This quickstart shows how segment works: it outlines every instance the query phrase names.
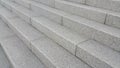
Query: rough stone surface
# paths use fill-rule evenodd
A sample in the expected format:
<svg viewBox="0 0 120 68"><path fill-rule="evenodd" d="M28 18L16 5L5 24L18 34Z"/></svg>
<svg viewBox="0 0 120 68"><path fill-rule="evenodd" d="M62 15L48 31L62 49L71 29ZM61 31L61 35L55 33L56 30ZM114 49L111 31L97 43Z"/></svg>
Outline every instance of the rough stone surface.
<svg viewBox="0 0 120 68"><path fill-rule="evenodd" d="M120 14L114 14L116 15L108 14L106 21L105 25L106 23L107 25L115 27L120 29Z"/></svg>
<svg viewBox="0 0 120 68"><path fill-rule="evenodd" d="M18 68L47 68L38 60L40 59L37 59L34 55L26 46L21 40L16 37L12 37L7 39L6 39L2 41L1 40L1 44L3 48L5 51L5 52L7 55L9 59L13 65L13 67Z"/></svg>
<svg viewBox="0 0 120 68"><path fill-rule="evenodd" d="M9 61L4 51L1 46L0 44L0 67L3 68L11 68L12 66Z"/></svg>
<svg viewBox="0 0 120 68"><path fill-rule="evenodd" d="M57 0L55 6L57 8L66 12L72 13L73 14L78 15L85 18L96 21L102 23L104 23L106 15L106 13L103 13L98 10L87 6L81 5L80 5L73 3L61 0ZM73 12L73 10L74 10L74 11Z"/></svg>
<svg viewBox="0 0 120 68"><path fill-rule="evenodd" d="M41 39L40 39L36 41L32 42L32 51L35 52L36 55L40 58L41 58L41 59L45 64L46 62L46 65L50 68L90 68L90 67L78 59L74 56L72 55L64 49L55 43L51 40L47 38L43 38Z"/></svg>
<svg viewBox="0 0 120 68"><path fill-rule="evenodd" d="M75 54L76 45L81 42L85 41L89 38L87 38L81 35L80 37L77 33L73 32L70 30L62 26L60 26L60 25L53 22L49 20L42 17L37 17L39 18L35 17L37 18L32 19L32 25L45 34L49 37L53 39L55 41L61 45L66 49L72 53L73 54Z"/></svg>
<svg viewBox="0 0 120 68"><path fill-rule="evenodd" d="M15 34L11 31L13 30L10 30L6 24L4 24L4 23L0 18L0 39L2 39L13 35Z"/></svg>
<svg viewBox="0 0 120 68"><path fill-rule="evenodd" d="M85 4L85 0L65 0L68 1L79 3Z"/></svg>
<svg viewBox="0 0 120 68"><path fill-rule="evenodd" d="M120 55L118 52L117 52L113 50L111 50L111 49L96 42L96 41L91 40L86 42L85 42L78 45L76 55L81 59L82 59L90 65L96 68L119 68L120 66L120 57L119 59Z"/></svg>
<svg viewBox="0 0 120 68"><path fill-rule="evenodd" d="M120 8L119 10L120 5L119 1L115 0L61 0L0 0L0 18L4 21L0 21L0 41L1 41L6 54L14 67L19 68L40 68L44 68L44 65L38 60L40 59L45 65L51 68L92 68L90 67L97 68L119 68L120 66L120 58L119 60L120 55L118 51L120 51L120 12L119 14ZM20 39L12 36L16 34ZM36 56L33 56L32 51L33 52ZM26 47L25 42L28 46L28 48ZM32 52L30 52L29 50L30 48ZM39 59L36 58L37 55ZM14 30L15 34L13 32Z"/></svg>
<svg viewBox="0 0 120 68"><path fill-rule="evenodd" d="M110 10L117 11L119 12L120 10L120 1L118 0L86 0L86 4L91 6L98 7Z"/></svg>

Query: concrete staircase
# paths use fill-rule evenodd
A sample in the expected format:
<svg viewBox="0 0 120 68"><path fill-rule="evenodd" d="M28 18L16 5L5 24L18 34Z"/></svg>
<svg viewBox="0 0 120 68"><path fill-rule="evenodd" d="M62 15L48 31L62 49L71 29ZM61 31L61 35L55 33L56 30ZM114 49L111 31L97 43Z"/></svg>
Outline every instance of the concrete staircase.
<svg viewBox="0 0 120 68"><path fill-rule="evenodd" d="M1 50L0 55L1 55L3 59L2 60L0 56L0 67L5 68L120 68L120 1L118 0L0 0L0 46Z"/></svg>

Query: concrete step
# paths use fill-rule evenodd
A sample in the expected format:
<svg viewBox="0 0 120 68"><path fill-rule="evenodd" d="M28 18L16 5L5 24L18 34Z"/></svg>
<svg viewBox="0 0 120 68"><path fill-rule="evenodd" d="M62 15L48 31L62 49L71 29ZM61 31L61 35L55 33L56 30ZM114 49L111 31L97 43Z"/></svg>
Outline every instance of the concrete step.
<svg viewBox="0 0 120 68"><path fill-rule="evenodd" d="M86 2L86 0L65 0L65 1L76 2L74 3L85 4Z"/></svg>
<svg viewBox="0 0 120 68"><path fill-rule="evenodd" d="M117 65L114 66L111 65L120 61L116 61L116 60L120 60L117 58L117 59L115 59L115 62L113 62L113 60L106 61L105 59L104 60L102 58L106 58L106 57L108 58L108 56L105 55L105 56L102 56L102 58L100 57L100 60L97 59L93 63L96 63L96 64L91 64L91 63L89 63L90 61L92 62L92 60L89 61L90 60L86 61L84 58L82 58L86 62L89 63L90 65L93 66L94 68L95 66L99 68L99 67L103 67L103 68L106 67L109 68L109 67L117 67ZM110 57L110 59L115 58L115 57L119 57L119 56L117 56L119 54L116 52L116 53L114 53L115 51L111 50L110 48L105 47L105 49L103 49L104 47L103 45L100 45L98 46L98 49L100 46L103 46L101 49L103 49L104 51L103 53L105 52L106 53L106 51L105 51L107 49L109 53L110 52L110 56L112 54L116 55L114 57ZM47 25L47 24L50 25L51 23L50 20L46 21L48 19L40 18L36 20L39 20L39 22L44 22L45 23L44 21L45 20L47 23L45 25ZM43 27L40 26L38 26L38 24L36 24L38 29L41 29L41 31L46 31L46 30L43 30ZM81 60L81 57L80 56L87 56L83 54L83 55L80 55L81 54L81 51L80 51L80 54L78 53L78 55L80 55L80 56L77 57L80 57ZM55 26L51 26L51 27L54 27L55 29L57 29L58 26L55 25ZM95 56L92 56L93 59L95 59L96 58L96 55ZM101 64L96 63L97 61L98 60L99 62L101 62ZM98 52L98 55L101 55L102 54L103 55L103 54ZM52 36L53 34L49 34L49 36ZM48 24L48 21L50 24ZM51 29L51 28L48 28L48 29ZM109 62L112 62L112 63L109 63ZM95 45L98 43L94 44ZM89 53L91 55L91 53ZM98 56L97 58L99 58ZM34 24L35 24L35 21ZM58 31L58 30L55 30ZM63 31L66 32L66 31ZM35 47L38 48L38 47ZM106 54L109 55L109 54ZM88 58L91 59L91 58ZM40 20L42 20L40 21ZM53 24L52 24L53 25ZM41 28L40 27L41 27ZM55 27L56 27L56 28ZM61 30L60 30L61 31ZM47 34L47 33L46 34ZM42 40L43 40L43 39ZM39 41L40 42L40 41ZM94 46L93 47L94 47ZM33 49L34 49L34 48ZM34 51L34 50L33 50ZM36 51L36 50L35 50ZM79 51L78 51L79 52ZM112 52L111 51L112 51ZM117 55L116 54L117 54ZM88 55L87 55L88 56ZM96 61L96 62L95 62ZM102 63L103 62L103 63ZM108 64L107 64L108 63Z"/></svg>
<svg viewBox="0 0 120 68"><path fill-rule="evenodd" d="M118 12L120 12L120 0L91 0L93 1L89 0L86 0L86 4L92 6L101 8L110 10Z"/></svg>
<svg viewBox="0 0 120 68"><path fill-rule="evenodd" d="M42 30L40 31L44 31L44 29L45 28L46 28L45 32L48 28L45 27L43 26L46 26L45 25L50 28L53 27L52 30L47 30L50 31L51 31L51 33L49 32L44 34L51 36L49 37L55 40L54 41L58 42L60 44L69 51L73 54L75 55L75 51L76 47L77 44L88 39L88 38L85 37L81 35L80 37L77 33L70 31L72 30L69 30L66 28L57 24L55 24L51 21L47 19L41 17L40 21L41 20L42 21L43 18L43 22L41 23L46 23L44 24L42 24L43 28L41 27ZM29 36L29 35L28 35L30 32L35 33L37 32L33 32L33 29L30 29L28 26L27 29L26 29L26 25L28 25L28 24L24 22L24 24L19 22L22 22L18 19L15 19L14 17L14 22L12 20L12 24L11 22L12 26L10 27L14 26L18 29L19 28L22 26L21 31L20 29L16 31L20 31L21 32L22 31L23 33L23 29L25 33L26 32L27 35L23 35L25 36ZM32 34L35 35L36 38L36 39L40 37L36 37L38 35ZM38 23L33 24L33 23L31 24L35 25ZM50 27L48 26L46 24L47 24L51 26ZM18 23L15 22L16 21L18 21ZM53 35L51 35L52 32ZM61 28L56 28L59 27ZM34 21L33 19L32 21ZM35 27L37 27L36 25ZM24 30L25 28L26 30ZM30 35L30 36L30 37L32 36ZM36 20L35 21L36 23ZM38 25L39 27L39 24ZM29 30L29 33L28 31ZM55 36L57 37L54 37Z"/></svg>
<svg viewBox="0 0 120 68"><path fill-rule="evenodd" d="M76 3L83 4L91 6L100 8L109 10L113 11L120 12L120 0L65 0L68 1L75 2Z"/></svg>
<svg viewBox="0 0 120 68"><path fill-rule="evenodd" d="M8 18L7 16L5 16L5 14L2 15L2 17L4 17L4 18L7 22L6 23L9 25L10 28L11 28L16 34L18 34L19 37L20 37L20 39L22 39L25 43L29 45L30 44L29 41L32 41L44 36L43 34L36 30L35 28L31 28L32 26L26 22L24 20L18 19L18 17L15 18ZM6 10L7 12L8 10ZM22 36L21 34L23 34ZM12 13L11 14L12 14ZM8 23L9 22L9 23Z"/></svg>
<svg viewBox="0 0 120 68"><path fill-rule="evenodd" d="M15 4L16 6L19 6L19 8L17 8L15 9L13 8L13 10L14 10L13 13L15 10L19 10L20 12L26 13L24 15L26 14L26 17L27 15L33 14L33 16L36 16L36 15L39 16L39 15L43 15L44 17L50 18L51 20L54 20L57 23L63 24L61 23L62 17L57 14L56 14L52 12L53 11L53 9L50 9L47 11L47 8L49 8L48 6L45 6L41 4L34 1L29 1L32 4L34 5L32 7L34 7L34 8L31 8L32 10L28 10L28 9L26 10L27 9L21 6L20 8L20 5L17 5L17 4L10 2L7 1L9 6L10 6L10 3ZM43 8L43 9L40 9L39 7L37 8L37 6L34 7L35 4L42 7L45 7L45 9ZM37 9L39 8L39 11L36 10ZM7 3L4 0L3 2ZM61 14L65 14L61 12ZM24 2L26 2L25 0ZM28 10L28 12L26 12ZM21 9L21 10L18 9ZM21 10L23 10L21 11ZM28 2L28 1L27 1ZM15 6L14 6L15 7ZM34 9L35 9L35 10ZM56 10L55 11L56 11ZM58 12L59 12L59 11Z"/></svg>
<svg viewBox="0 0 120 68"><path fill-rule="evenodd" d="M10 30L6 24L5 25L1 19L0 20L0 40L1 40L7 37L14 35L15 34L11 31L13 30Z"/></svg>
<svg viewBox="0 0 120 68"><path fill-rule="evenodd" d="M55 6L55 0L35 0L33 1L39 2L43 4L48 6L53 7Z"/></svg>
<svg viewBox="0 0 120 68"><path fill-rule="evenodd" d="M0 67L3 68L12 68L12 66L9 61L8 58L7 58L5 53L0 44Z"/></svg>
<svg viewBox="0 0 120 68"><path fill-rule="evenodd" d="M119 24L120 18L120 13L112 11L110 11L102 9L92 7L84 5L78 4L73 3L71 2L60 0L56 0L55 3L55 5L56 3L55 8L63 10L67 12L71 12L70 13L78 15L86 18L92 20L97 21L97 23L100 23L108 25L116 28L120 28L120 22ZM48 17L54 15L51 13L50 13L52 11L48 10L44 11L45 9L43 10L38 10L41 11L41 15L44 15L44 16ZM34 1L30 1L26 0L25 1L23 0L17 0L21 2L17 2L20 3L22 2L20 1L25 2L21 4L23 5L23 6L27 4L30 5L30 3L34 3ZM58 16L54 14L55 15L54 16L50 18L55 20L56 21L57 20L57 22L60 21L61 18ZM43 9L44 6L41 5ZM32 6L28 7L31 8L31 7ZM48 14L46 15L43 14ZM33 10L35 10L34 8ZM50 12L47 12L49 11L50 11ZM57 19L55 19L53 18L55 18ZM73 11L74 10L76 11Z"/></svg>
<svg viewBox="0 0 120 68"><path fill-rule="evenodd" d="M8 38L7 38L1 41L1 45L5 52L10 61L14 68L47 68L39 61L38 57L37 59L35 55L34 57L34 55L26 46L20 39L17 38L19 37L13 36Z"/></svg>
<svg viewBox="0 0 120 68"><path fill-rule="evenodd" d="M7 58L5 53L0 44L0 67L3 68L12 68L12 66L9 61L8 58Z"/></svg>
<svg viewBox="0 0 120 68"><path fill-rule="evenodd" d="M56 8L64 11L67 12L77 15L78 15L85 18L99 22L104 24L105 20L107 14L105 13L102 12L104 11L100 11L94 8L87 6L78 4L71 2L63 0L56 0L55 2L55 6ZM74 10L74 11L73 12L73 10Z"/></svg>
<svg viewBox="0 0 120 68"><path fill-rule="evenodd" d="M13 67L5 53L1 45L1 40L2 40L6 38L14 35L15 34L11 31L13 30L10 30L8 26L0 19L0 67L3 68L13 68Z"/></svg>
<svg viewBox="0 0 120 68"><path fill-rule="evenodd" d="M24 8L23 6L19 6L19 5L13 2L6 0L2 0L4 1L0 1L6 3L9 7L10 5L12 9L11 10L13 13L20 17L27 22L30 23L31 19L29 18L33 16L38 16L34 14L36 13L31 12L30 9ZM9 8L8 6L7 8Z"/></svg>
<svg viewBox="0 0 120 68"><path fill-rule="evenodd" d="M43 4L47 6L54 7L55 5L55 0L33 0L35 1ZM30 1L33 1L31 0L15 0L13 1L25 7L30 8Z"/></svg>
<svg viewBox="0 0 120 68"><path fill-rule="evenodd" d="M62 24L67 27L81 34L81 33L87 36L88 37L89 37L96 40L97 41L106 45L109 47L113 48L115 50L120 51L120 45L119 47L120 42L119 44L120 38L120 30L109 26L107 26L103 24L97 23L93 21L91 21L87 19L80 17L65 13L61 11L59 11L55 9L51 8L41 4L37 3L33 1L32 3L31 1L31 8L32 6L35 11L36 11L35 13L42 15L43 15L48 18L51 18L51 20L59 21L59 24ZM27 14L26 12L25 14ZM43 11L44 10L46 11Z"/></svg>
<svg viewBox="0 0 120 68"><path fill-rule="evenodd" d="M96 41L90 40L89 41L81 43L78 45L76 53L76 56L83 60L88 64L92 66L94 68L119 68L120 66L120 53L117 52L107 47L102 45L102 44L97 43Z"/></svg>
<svg viewBox="0 0 120 68"><path fill-rule="evenodd" d="M12 30L1 20L0 21L0 56L1 54L0 58L1 62L0 60L0 67L3 68L47 68L45 67L44 67L42 63L33 55L22 41L16 37Z"/></svg>
<svg viewBox="0 0 120 68"><path fill-rule="evenodd" d="M18 3L16 4L23 5L21 6L28 8L29 10L31 6L28 0L13 0L13 2ZM23 2L26 1L28 2Z"/></svg>
<svg viewBox="0 0 120 68"><path fill-rule="evenodd" d="M55 41L59 43L61 45L66 49L71 52L71 53L75 55L75 51L76 47L77 44L84 41L88 39L88 38L85 37L81 35L80 37L77 33L71 31L71 30L66 29L66 28L61 26L57 24L55 24L51 21L47 19L41 17L40 20L44 22L41 23L45 23L41 26L44 26L40 28L38 27L40 27L39 24L38 24L39 25L34 27L36 27L39 29L43 29L39 31L43 31L44 33L44 31L48 30L46 34L45 32L46 35L50 36L50 38L51 38ZM52 27L52 29L50 30L47 29L50 28ZM47 24L51 26L50 27L48 26L47 25ZM45 30L44 29L44 28L48 28ZM36 24L34 24L32 25L38 25ZM44 27L46 25L48 27ZM57 28L58 27L60 28ZM57 37L54 37L55 36Z"/></svg>
<svg viewBox="0 0 120 68"><path fill-rule="evenodd" d="M62 0L56 0L55 2L55 6L56 8L64 11L67 12L77 15L78 15L85 18L96 21L99 23L100 23L112 26L118 28L120 28L120 22L119 24L120 18L120 13L118 12L114 12L106 10L93 7L87 6L88 5L77 4L75 3Z"/></svg>
<svg viewBox="0 0 120 68"><path fill-rule="evenodd" d="M7 3L6 3L1 0L0 0L0 4L5 7L11 11L12 7L11 9L11 6L7 5ZM7 1L9 0L5 0Z"/></svg>
<svg viewBox="0 0 120 68"><path fill-rule="evenodd" d="M63 47L69 51L73 54L75 55L75 53L76 45L89 39L87 38L86 37L82 35L78 35L78 34L66 28L65 27L55 23L54 22L47 19L43 17L35 17L37 18L33 18L32 21L32 25L36 28L42 32L55 41Z"/></svg>
<svg viewBox="0 0 120 68"><path fill-rule="evenodd" d="M49 68L57 68L55 67L60 68L92 68L90 67L81 61L80 61L74 56L69 53L64 49L55 43L51 40L47 38L42 38L40 39L35 41L31 43L33 45L32 49L33 53L34 51L36 55L40 58L41 58L41 60L45 63L46 63Z"/></svg>
<svg viewBox="0 0 120 68"><path fill-rule="evenodd" d="M7 23L8 24L10 28L12 28L17 35L24 41L25 40L21 38L24 38L22 37L27 38L25 39L29 41L24 43L29 43L27 42L31 43L27 45L30 45L28 46L36 55L44 64L50 68L57 68L55 67L62 68L79 68L77 67L82 68L91 68L86 64L82 62L82 61L78 59L73 55L71 54L59 45L54 42L53 41L49 39L45 36L42 35L42 36L37 38L37 39L32 40L30 39L32 35L33 38L34 36L34 34L31 34L35 32L31 32L30 31L30 29L33 29L33 27L31 26L27 23L26 22L21 20L21 19L18 18L10 19L6 17ZM39 35L41 35L41 34L40 32ZM16 41L13 39L12 39L12 40ZM29 28L30 27L29 29L28 26L29 25ZM25 28L23 27L26 26ZM5 17L4 15L3 17ZM27 26L26 24L27 24L28 24ZM31 30L32 31L34 30ZM41 43L38 43L39 42Z"/></svg>
<svg viewBox="0 0 120 68"><path fill-rule="evenodd" d="M85 39L85 37L80 39L78 37L83 35L78 35L78 34L68 29L61 25L50 20L40 16L38 17L33 17L29 16L29 14L25 17L29 17L31 20L31 24L39 30L41 31L49 37L52 38L50 39L49 39L44 35L41 33L40 32L40 37L32 39L34 38L32 37L36 36L37 31L35 31L35 35L30 32L36 30L35 28L34 28L26 22L21 19L18 17L9 18L9 16L10 14L7 15L3 13L2 15L0 12L1 17L3 17L4 21L5 19L7 23L22 40L24 41L25 40L23 39L28 40L24 42L31 46L29 46L29 47L36 55L44 63L49 67L52 68L57 68L55 67L62 68L79 68L77 67L86 68L90 68L90 67L65 50L64 48L66 48L66 49L91 66L95 68L119 68L120 58L119 60L120 55L119 53L106 46L103 46L103 45L96 42L97 41L90 40L86 40L81 43L76 44L79 41L78 40ZM111 38L110 40L110 41L115 39L110 37L116 35L118 39L118 40L114 40L119 42L119 33L120 34L118 29L112 28L108 26L99 23L92 22L94 21L89 21L83 18L81 18L81 21L79 19L79 17L74 16L70 15L69 18L72 18L71 21L67 20L67 19L63 22L73 23L68 25L70 25L70 28L72 28L78 25L79 26L81 25L75 24L78 22L70 22L74 20L80 22L83 21L81 24L86 30L90 28L87 27L83 25L86 25L89 26L99 31L101 36L102 31L105 36L105 33L109 35L110 34L111 36L103 37L101 40L103 40L103 38L107 38L105 40L108 38ZM75 48L71 46L64 46L67 45L71 45L71 43L76 45ZM51 40L52 39L62 45L62 47ZM112 44L108 42L109 41L105 41L107 42L110 44ZM85 21L89 23L84 23ZM112 32L115 32L113 35ZM90 33L92 30L88 33L90 34ZM20 9L19 12L21 12ZM65 23L62 24L65 25ZM12 12L11 15L13 14ZM75 25L72 24L74 23ZM94 25L92 24L94 23ZM82 32L84 32L83 30ZM26 12L25 13L26 15ZM119 46L119 43L118 44Z"/></svg>

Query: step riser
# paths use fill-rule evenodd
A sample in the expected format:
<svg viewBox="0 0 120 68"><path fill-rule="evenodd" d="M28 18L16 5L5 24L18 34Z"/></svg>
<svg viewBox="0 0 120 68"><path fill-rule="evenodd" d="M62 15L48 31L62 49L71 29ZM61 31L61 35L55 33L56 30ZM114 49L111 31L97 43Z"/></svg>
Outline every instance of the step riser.
<svg viewBox="0 0 120 68"><path fill-rule="evenodd" d="M1 68L13 68L14 67L7 56L7 54L6 54L4 49L3 48L1 44L0 45L0 54L1 58L0 56L1 63L0 61L1 65L0 63Z"/></svg>
<svg viewBox="0 0 120 68"><path fill-rule="evenodd" d="M56 0L34 0L32 1L36 1L44 4L51 7L54 7L54 1Z"/></svg>
<svg viewBox="0 0 120 68"><path fill-rule="evenodd" d="M120 1L118 0L86 0L86 4L91 6L98 7L106 9L115 11L120 12Z"/></svg>
<svg viewBox="0 0 120 68"><path fill-rule="evenodd" d="M30 7L30 3L27 3L22 0L16 0L13 2L15 2L29 9L30 9L31 5Z"/></svg>
<svg viewBox="0 0 120 68"><path fill-rule="evenodd" d="M95 57L89 53L82 49L78 47L77 46L76 56L78 57L87 63L88 63L88 65L92 66L94 68L112 68L112 67L103 61L102 61L99 59Z"/></svg>
<svg viewBox="0 0 120 68"><path fill-rule="evenodd" d="M85 4L85 0L67 0L65 1L69 1L77 3Z"/></svg>
<svg viewBox="0 0 120 68"><path fill-rule="evenodd" d="M0 4L11 11L12 11L12 7L5 3L1 1L3 0L1 0L0 3Z"/></svg>
<svg viewBox="0 0 120 68"><path fill-rule="evenodd" d="M101 8L114 11L119 12L120 12L120 1L118 0L79 0L81 1L75 0L67 0L65 1L70 1L78 3L82 3L90 6Z"/></svg>
<svg viewBox="0 0 120 68"><path fill-rule="evenodd" d="M18 31L15 27L8 23L10 28L15 32L15 35L16 33L18 37L29 47L30 47L30 41L29 43L30 39L29 41L25 36L21 35L23 34L19 32L19 29Z"/></svg>
<svg viewBox="0 0 120 68"><path fill-rule="evenodd" d="M119 64L120 61L120 57L119 59L120 55L118 52L117 52L105 46L104 46L101 44L95 41L91 40L87 41L82 43L77 46L76 55L77 57L83 60L94 68L119 68L120 66L120 62Z"/></svg>
<svg viewBox="0 0 120 68"><path fill-rule="evenodd" d="M36 7L38 6L31 5L31 9L32 9L34 13L44 16L56 22L57 23L61 24L62 18L63 17L53 12L46 9L43 8L45 7L40 6L42 7Z"/></svg>
<svg viewBox="0 0 120 68"><path fill-rule="evenodd" d="M52 60L49 60L47 56L43 55L45 54L41 52L43 51L39 51L37 48L36 49L32 43L31 42L31 47L30 48L33 53L44 63L47 67L52 68L56 68L56 66L50 61Z"/></svg>
<svg viewBox="0 0 120 68"><path fill-rule="evenodd" d="M30 17L27 15L21 12L19 12L19 10L13 8L12 11L14 13L20 17L20 18L24 20L28 23L31 23L31 17Z"/></svg>
<svg viewBox="0 0 120 68"><path fill-rule="evenodd" d="M113 27L118 28L120 29L120 16L118 15L119 16L116 15L108 14L106 20L105 24Z"/></svg>
<svg viewBox="0 0 120 68"><path fill-rule="evenodd" d="M73 14L78 15L85 18L96 21L100 23L104 24L106 15L106 13L103 13L96 10L92 10L88 8L84 8L83 6L78 7L70 5L63 3L60 1L56 1L55 3L55 7L58 9L62 10L66 12L72 13ZM73 12L73 10L74 10L74 11Z"/></svg>
<svg viewBox="0 0 120 68"><path fill-rule="evenodd" d="M94 39L95 32L97 31L97 30L83 24L81 24L78 22L76 22L72 20L67 18L63 18L63 25L71 29L76 31L77 33L82 34L92 39Z"/></svg>

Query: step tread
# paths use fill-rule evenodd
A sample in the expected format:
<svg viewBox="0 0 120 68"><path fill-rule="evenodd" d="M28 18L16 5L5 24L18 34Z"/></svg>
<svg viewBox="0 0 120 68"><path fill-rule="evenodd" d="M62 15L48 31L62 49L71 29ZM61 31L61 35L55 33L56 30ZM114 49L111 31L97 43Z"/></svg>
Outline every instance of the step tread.
<svg viewBox="0 0 120 68"><path fill-rule="evenodd" d="M44 36L41 32L38 31L29 24L22 20L18 18L14 19L16 18L12 19L9 20L9 21L11 25L15 28L17 29L15 30L19 30L17 31L21 33L25 35L24 36L28 38L28 39L32 41L33 40L37 39Z"/></svg>
<svg viewBox="0 0 120 68"><path fill-rule="evenodd" d="M14 35L14 32L13 34L12 30L10 30L6 24L5 25L1 19L0 20L0 40L2 40L4 38Z"/></svg>
<svg viewBox="0 0 120 68"><path fill-rule="evenodd" d="M120 6L119 3L120 5L120 0L105 0L103 1L99 0L95 0L93 1L86 1L86 4L91 6L100 8L109 10L119 12L120 11L120 7L119 9Z"/></svg>
<svg viewBox="0 0 120 68"><path fill-rule="evenodd" d="M47 68L33 55L35 54L32 54L22 41L19 39L17 39L19 38L15 36L10 38L9 38L1 41L1 44L3 48L4 49L6 54L7 54L7 56L10 60L15 68Z"/></svg>
<svg viewBox="0 0 120 68"><path fill-rule="evenodd" d="M8 12L7 9L0 5L1 6L0 13L1 15L4 14L8 17L11 18L12 17L16 17L16 15L15 14L11 14L11 12Z"/></svg>
<svg viewBox="0 0 120 68"><path fill-rule="evenodd" d="M0 44L0 67L3 68L11 68L12 66L9 61L8 58L7 58L5 53Z"/></svg>
<svg viewBox="0 0 120 68"><path fill-rule="evenodd" d="M84 42L78 45L77 52L78 57L80 54L79 53L79 49L82 49L83 50L94 57L99 59L99 60L104 62L113 67L114 68L119 68L120 66L120 54L117 52L107 47L102 45L102 44L97 43L96 41L90 40L86 42Z"/></svg>
<svg viewBox="0 0 120 68"><path fill-rule="evenodd" d="M82 17L83 17L90 20L96 21L96 23L99 23L104 24L105 19L106 15L107 14L100 11L98 11L98 10L93 8L89 8L83 5L75 4L71 2L60 0L56 0L55 7L60 10L65 12L68 13ZM74 10L74 11L73 12L73 10Z"/></svg>
<svg viewBox="0 0 120 68"><path fill-rule="evenodd" d="M40 39L31 43L33 46L32 50L35 52L39 55L38 53L40 52L41 53L46 57L47 57L47 61L48 59L55 67L62 68L91 68L85 64L81 61L80 61L74 56L69 53L61 47L49 39L47 38L43 38L41 39ZM43 56L41 59L41 61L43 57L44 58ZM52 66L49 66L49 63L48 66L50 67ZM45 61L46 63L46 60Z"/></svg>
<svg viewBox="0 0 120 68"><path fill-rule="evenodd" d="M30 2L29 4L28 0L14 0L14 2L15 2L23 6L24 6L29 9L30 7ZM26 1L28 2L23 2Z"/></svg>

